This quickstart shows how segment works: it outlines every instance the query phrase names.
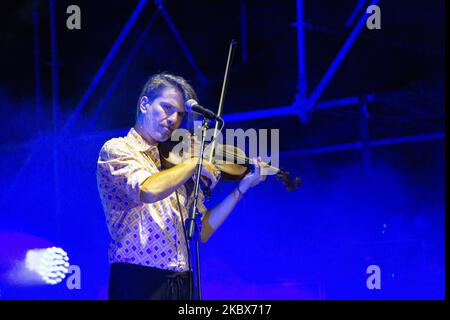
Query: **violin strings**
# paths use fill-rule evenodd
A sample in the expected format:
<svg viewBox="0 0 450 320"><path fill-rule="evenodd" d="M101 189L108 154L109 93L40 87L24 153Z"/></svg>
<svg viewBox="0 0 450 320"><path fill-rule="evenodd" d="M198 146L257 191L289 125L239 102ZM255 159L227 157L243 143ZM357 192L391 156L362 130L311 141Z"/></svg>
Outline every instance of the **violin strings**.
<svg viewBox="0 0 450 320"><path fill-rule="evenodd" d="M236 160L240 160L244 162L244 163L248 162L252 162L251 161L248 157L244 156L242 156L235 154L231 154L230 152L226 152L228 151L221 149L223 150L221 150L223 154L233 156ZM269 168L274 170L279 171L280 169L269 165Z"/></svg>
<svg viewBox="0 0 450 320"><path fill-rule="evenodd" d="M236 163L238 164L242 164L253 163L251 159L250 160L247 156L243 156L233 153L231 153L227 151L222 147L220 146L219 148L217 145L215 154L219 154L221 153L225 155L225 156L229 156L234 158L233 161L236 160L237 160L243 163ZM271 169L278 172L282 172L282 170L278 168L268 165L267 169ZM229 158L225 157L225 161Z"/></svg>

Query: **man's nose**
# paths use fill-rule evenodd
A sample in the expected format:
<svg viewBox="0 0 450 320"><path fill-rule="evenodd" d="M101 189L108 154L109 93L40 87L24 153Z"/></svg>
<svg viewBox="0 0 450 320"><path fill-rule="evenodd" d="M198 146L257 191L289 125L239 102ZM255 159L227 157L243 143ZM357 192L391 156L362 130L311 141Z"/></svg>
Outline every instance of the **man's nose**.
<svg viewBox="0 0 450 320"><path fill-rule="evenodd" d="M171 126L175 124L176 122L177 124L178 118L179 116L177 112L174 112L173 114L169 116L168 121L169 125L171 125Z"/></svg>

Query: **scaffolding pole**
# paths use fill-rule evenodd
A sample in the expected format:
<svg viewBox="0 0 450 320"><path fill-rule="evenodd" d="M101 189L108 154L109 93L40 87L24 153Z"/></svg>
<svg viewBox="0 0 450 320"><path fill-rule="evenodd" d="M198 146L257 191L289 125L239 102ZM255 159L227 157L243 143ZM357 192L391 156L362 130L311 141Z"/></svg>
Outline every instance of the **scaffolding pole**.
<svg viewBox="0 0 450 320"><path fill-rule="evenodd" d="M59 174L60 170L59 147L59 127L60 125L59 120L60 116L59 107L59 74L58 65L59 67L57 44L57 35L56 12L56 0L50 0L50 4L49 8L50 14L51 61L52 77L52 94L53 116L53 140L52 138L53 146L53 184L55 208L54 216L56 229L56 236L59 242L61 240L60 215L60 183Z"/></svg>
<svg viewBox="0 0 450 320"><path fill-rule="evenodd" d="M80 115L86 104L91 96L98 85L106 70L110 64L117 53L128 34L134 25L147 2L147 0L141 0L138 4L127 22L111 48L101 66L96 73L93 78L87 89L83 95L75 109L69 117L64 127L64 132L70 130Z"/></svg>
<svg viewBox="0 0 450 320"><path fill-rule="evenodd" d="M126 60L119 71L116 75L108 88L99 105L96 109L93 115L86 126L86 130L88 131L92 129L105 107L111 96L116 90L119 83L132 61L133 61L136 54L144 42L154 23L157 17L160 13L158 9L153 14L150 19L145 28L140 34L138 39L129 54Z"/></svg>
<svg viewBox="0 0 450 320"><path fill-rule="evenodd" d="M302 121L308 121L313 112L316 108L315 105L330 81L340 66L350 49L354 43L366 22L368 14L364 11L360 18L342 47L328 68L325 74L310 96L305 110L302 112L310 115L306 119L302 119ZM370 5L376 5L378 2L378 0L372 0Z"/></svg>
<svg viewBox="0 0 450 320"><path fill-rule="evenodd" d="M162 0L155 0L155 2L170 29L187 59L193 68L197 76L202 84L205 85L207 81L206 77L199 67L194 57L186 44L183 39L169 15L167 11L163 5Z"/></svg>
<svg viewBox="0 0 450 320"><path fill-rule="evenodd" d="M305 110L307 99L307 81L306 58L306 47L305 32L304 9L304 5L303 0L296 0L296 7L297 19L296 23L297 31L297 43L298 65L298 72L297 91L296 100L294 106L296 112L300 119L304 119L306 115L301 112Z"/></svg>

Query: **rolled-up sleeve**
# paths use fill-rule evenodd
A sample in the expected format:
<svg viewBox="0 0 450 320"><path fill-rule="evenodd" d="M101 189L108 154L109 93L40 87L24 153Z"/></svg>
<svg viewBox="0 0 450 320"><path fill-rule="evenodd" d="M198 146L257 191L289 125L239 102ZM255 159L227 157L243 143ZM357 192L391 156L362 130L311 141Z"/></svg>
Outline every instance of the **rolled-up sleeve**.
<svg viewBox="0 0 450 320"><path fill-rule="evenodd" d="M112 139L104 144L100 152L97 167L97 175L106 185L107 190L116 188L124 193L127 198L138 203L140 200L140 186L148 177L152 175L144 163L140 162L138 158L128 146L126 143L118 139Z"/></svg>

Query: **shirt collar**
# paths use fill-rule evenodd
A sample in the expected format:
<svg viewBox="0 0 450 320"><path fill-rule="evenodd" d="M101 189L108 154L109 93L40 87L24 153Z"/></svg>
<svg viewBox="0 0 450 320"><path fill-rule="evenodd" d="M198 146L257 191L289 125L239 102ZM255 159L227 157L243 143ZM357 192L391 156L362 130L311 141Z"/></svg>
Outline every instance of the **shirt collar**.
<svg viewBox="0 0 450 320"><path fill-rule="evenodd" d="M152 145L147 142L134 128L131 128L126 137L131 143L133 147L139 151L140 152L145 152L149 150L150 149L157 148L157 146Z"/></svg>

